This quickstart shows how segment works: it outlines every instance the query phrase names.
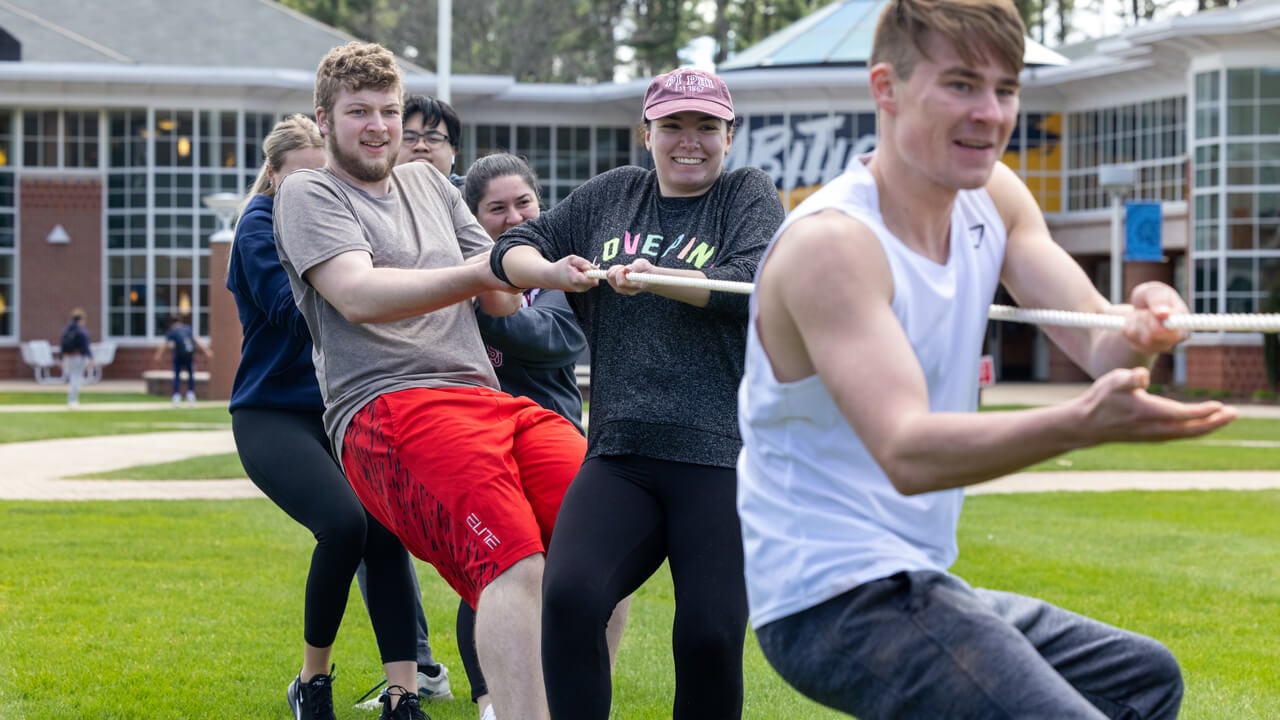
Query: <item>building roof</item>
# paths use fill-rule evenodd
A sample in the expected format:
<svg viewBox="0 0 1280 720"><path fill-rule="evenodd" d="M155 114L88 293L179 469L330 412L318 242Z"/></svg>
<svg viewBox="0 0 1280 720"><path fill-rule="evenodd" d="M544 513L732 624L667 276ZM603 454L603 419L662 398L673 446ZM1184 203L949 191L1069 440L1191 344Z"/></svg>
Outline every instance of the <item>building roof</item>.
<svg viewBox="0 0 1280 720"><path fill-rule="evenodd" d="M271 68L314 72L318 60L330 49L355 38L269 0L143 0L86 2L82 0L0 0L0 26L21 43L21 62L183 66L210 68ZM401 58L402 67L411 72L425 72Z"/></svg>
<svg viewBox="0 0 1280 720"><path fill-rule="evenodd" d="M865 67L870 55L875 27L881 11L888 0L837 0L771 35L732 57L717 67L718 72L788 66L794 67L835 65ZM1024 58L1028 66L1068 64L1066 58L1027 37Z"/></svg>

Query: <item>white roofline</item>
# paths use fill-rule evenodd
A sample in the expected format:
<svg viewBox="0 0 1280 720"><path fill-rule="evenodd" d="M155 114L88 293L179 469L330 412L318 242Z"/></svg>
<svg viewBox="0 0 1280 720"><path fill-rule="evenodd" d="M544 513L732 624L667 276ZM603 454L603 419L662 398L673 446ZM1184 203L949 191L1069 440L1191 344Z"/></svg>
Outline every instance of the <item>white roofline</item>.
<svg viewBox="0 0 1280 720"><path fill-rule="evenodd" d="M0 81L12 81L74 83L132 83L152 85L255 86L298 88L312 88L315 81L315 73L285 68L241 68L153 65L142 64L130 65L83 63L18 62L14 63L0 63Z"/></svg>

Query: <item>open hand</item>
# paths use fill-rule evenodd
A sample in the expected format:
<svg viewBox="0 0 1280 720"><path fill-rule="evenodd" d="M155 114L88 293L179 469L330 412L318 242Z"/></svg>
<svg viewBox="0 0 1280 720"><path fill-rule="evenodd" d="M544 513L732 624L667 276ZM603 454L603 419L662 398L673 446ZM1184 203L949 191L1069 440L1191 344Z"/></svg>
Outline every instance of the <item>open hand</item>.
<svg viewBox="0 0 1280 720"><path fill-rule="evenodd" d="M1097 379L1082 399L1085 404L1085 414L1080 425L1092 443L1162 441L1198 437L1224 426L1236 418L1236 409L1216 401L1184 403L1150 394L1146 391L1151 375L1146 368L1121 368L1109 372Z"/></svg>

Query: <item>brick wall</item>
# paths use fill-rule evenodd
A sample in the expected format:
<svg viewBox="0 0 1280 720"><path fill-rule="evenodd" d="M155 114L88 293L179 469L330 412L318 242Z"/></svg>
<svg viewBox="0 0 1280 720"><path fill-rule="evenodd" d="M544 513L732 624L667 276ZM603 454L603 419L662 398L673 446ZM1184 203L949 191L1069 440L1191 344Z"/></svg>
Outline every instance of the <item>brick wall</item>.
<svg viewBox="0 0 1280 720"><path fill-rule="evenodd" d="M1057 346L1050 342L1049 367L1049 382L1058 383L1071 383L1090 382L1091 378L1062 352ZM1152 382L1159 384L1168 384L1172 382L1174 376L1172 355L1165 354L1159 357L1152 369Z"/></svg>
<svg viewBox="0 0 1280 720"><path fill-rule="evenodd" d="M1262 345L1193 345L1186 347L1187 363L1187 373L1186 384L1188 388L1217 390L1224 389L1238 395L1247 395L1255 390L1268 389Z"/></svg>
<svg viewBox="0 0 1280 720"><path fill-rule="evenodd" d="M25 177L21 180L19 214L21 218L20 251L22 270L19 323L21 340L46 339L56 344L73 308L79 307L86 311L85 326L94 340L101 339L102 299L102 185L98 178ZM51 244L46 238L60 224L71 238L68 244Z"/></svg>

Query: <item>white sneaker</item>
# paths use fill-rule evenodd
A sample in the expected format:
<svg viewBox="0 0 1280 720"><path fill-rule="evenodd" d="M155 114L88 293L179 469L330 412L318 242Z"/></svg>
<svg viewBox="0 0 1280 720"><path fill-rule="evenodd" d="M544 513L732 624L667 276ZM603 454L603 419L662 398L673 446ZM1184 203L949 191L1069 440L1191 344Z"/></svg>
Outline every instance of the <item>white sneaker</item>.
<svg viewBox="0 0 1280 720"><path fill-rule="evenodd" d="M370 698L361 702L358 702L353 706L358 709L370 711L380 712L383 706L382 699L383 693L377 693Z"/></svg>
<svg viewBox="0 0 1280 720"><path fill-rule="evenodd" d="M490 705L485 708L484 712L480 716L480 720L496 720L496 715L492 705Z"/></svg>
<svg viewBox="0 0 1280 720"><path fill-rule="evenodd" d="M181 394L177 393L174 393L171 398L172 402L172 405L176 407L176 406L180 405L182 398Z"/></svg>
<svg viewBox="0 0 1280 720"><path fill-rule="evenodd" d="M442 663L436 663L440 671L435 677L428 676L422 672L417 673L417 683L419 687L419 696L422 700L441 701L447 701L453 699L448 679L448 670ZM359 709L373 711L379 711L383 708L382 698L387 692L384 686L387 681L383 680L366 694L365 698L361 698L354 706ZM373 694L381 688L381 692Z"/></svg>
<svg viewBox="0 0 1280 720"><path fill-rule="evenodd" d="M417 681L420 699L431 701L445 701L453 699L448 677L448 670L441 662L435 665L440 671L435 677L431 677L422 672L417 673Z"/></svg>
<svg viewBox="0 0 1280 720"><path fill-rule="evenodd" d="M195 403L197 398L196 399L196 395L193 390L186 393L186 403Z"/></svg>

